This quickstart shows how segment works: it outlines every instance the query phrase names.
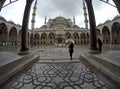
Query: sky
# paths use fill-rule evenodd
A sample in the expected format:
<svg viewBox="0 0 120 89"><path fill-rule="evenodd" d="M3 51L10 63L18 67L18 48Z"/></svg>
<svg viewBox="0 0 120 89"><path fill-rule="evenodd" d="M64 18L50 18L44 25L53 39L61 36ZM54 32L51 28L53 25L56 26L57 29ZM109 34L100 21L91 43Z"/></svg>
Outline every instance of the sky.
<svg viewBox="0 0 120 89"><path fill-rule="evenodd" d="M73 20L73 16L75 16L76 25L80 26L81 27L85 27L84 20L83 4L82 1L84 0L36 0L38 1L37 6L36 16L35 19L36 23L35 24L35 28L39 28L40 27L44 24L45 16L47 17L47 22L50 18L52 19L58 16L61 16L67 18L71 18L72 22ZM115 16L119 15L119 14L116 8L112 6L100 1L101 0L92 0L92 2L94 10L96 22L96 25L103 23L107 20L112 20ZM26 1L27 0L18 0L18 1L7 6L3 8L1 12L0 11L0 16L2 16L8 21L13 21L14 23L22 25L22 21L25 7ZM31 23L33 8L35 1L32 3L30 15L29 24L29 29L31 29ZM113 0L109 0L109 4L110 3L114 5L115 4L111 1ZM9 3L9 0L6 0L6 2L5 4ZM15 0L10 0L13 1Z"/></svg>

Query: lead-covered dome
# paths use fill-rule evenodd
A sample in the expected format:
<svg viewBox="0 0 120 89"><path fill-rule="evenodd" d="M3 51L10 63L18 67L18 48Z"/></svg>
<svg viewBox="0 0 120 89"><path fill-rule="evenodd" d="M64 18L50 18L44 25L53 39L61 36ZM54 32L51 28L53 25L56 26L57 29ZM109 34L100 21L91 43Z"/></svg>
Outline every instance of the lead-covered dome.
<svg viewBox="0 0 120 89"><path fill-rule="evenodd" d="M69 21L71 20L68 20L65 18L61 16L59 16L53 19L50 19L48 22L49 27L68 27L66 28L72 27L72 22Z"/></svg>

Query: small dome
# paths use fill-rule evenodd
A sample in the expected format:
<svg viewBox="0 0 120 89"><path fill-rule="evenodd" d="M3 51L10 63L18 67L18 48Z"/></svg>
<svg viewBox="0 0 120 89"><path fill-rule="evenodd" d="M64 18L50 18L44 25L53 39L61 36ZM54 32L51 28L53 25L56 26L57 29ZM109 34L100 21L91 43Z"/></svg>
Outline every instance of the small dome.
<svg viewBox="0 0 120 89"><path fill-rule="evenodd" d="M8 23L15 25L17 25L12 21L8 21Z"/></svg>
<svg viewBox="0 0 120 89"><path fill-rule="evenodd" d="M72 26L75 28L81 28L77 25Z"/></svg>
<svg viewBox="0 0 120 89"><path fill-rule="evenodd" d="M43 25L39 28L43 28L43 29L47 28L47 25Z"/></svg>
<svg viewBox="0 0 120 89"><path fill-rule="evenodd" d="M111 22L111 20L106 20L104 23L104 24L107 23Z"/></svg>
<svg viewBox="0 0 120 89"><path fill-rule="evenodd" d="M100 23L96 26L100 26L104 24Z"/></svg>
<svg viewBox="0 0 120 89"><path fill-rule="evenodd" d="M114 17L113 20L120 19L120 15L118 15Z"/></svg>
<svg viewBox="0 0 120 89"><path fill-rule="evenodd" d="M4 17L0 16L0 20L6 21L6 19Z"/></svg>
<svg viewBox="0 0 120 89"><path fill-rule="evenodd" d="M22 27L20 24L17 24L17 26Z"/></svg>
<svg viewBox="0 0 120 89"><path fill-rule="evenodd" d="M57 20L55 21L60 20L66 20L64 17L60 16L57 17L53 20Z"/></svg>

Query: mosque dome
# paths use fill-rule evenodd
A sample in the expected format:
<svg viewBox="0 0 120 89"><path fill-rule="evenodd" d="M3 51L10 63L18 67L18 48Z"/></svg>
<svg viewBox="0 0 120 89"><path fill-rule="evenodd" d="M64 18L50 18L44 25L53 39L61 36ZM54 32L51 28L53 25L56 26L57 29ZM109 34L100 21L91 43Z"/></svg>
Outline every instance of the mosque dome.
<svg viewBox="0 0 120 89"><path fill-rule="evenodd" d="M8 21L8 23L15 25L17 25L12 21Z"/></svg>
<svg viewBox="0 0 120 89"><path fill-rule="evenodd" d="M96 26L100 26L104 24L100 23Z"/></svg>
<svg viewBox="0 0 120 89"><path fill-rule="evenodd" d="M4 17L0 16L0 20L6 21L6 19Z"/></svg>
<svg viewBox="0 0 120 89"><path fill-rule="evenodd" d="M54 19L54 20L59 21L63 21L67 19L63 18L65 17L59 16Z"/></svg>
<svg viewBox="0 0 120 89"><path fill-rule="evenodd" d="M17 24L17 26L22 27L20 24Z"/></svg>
<svg viewBox="0 0 120 89"><path fill-rule="evenodd" d="M47 25L42 25L40 28L44 29L47 28Z"/></svg>
<svg viewBox="0 0 120 89"><path fill-rule="evenodd" d="M114 17L113 20L120 19L120 15L118 15Z"/></svg>
<svg viewBox="0 0 120 89"><path fill-rule="evenodd" d="M67 28L71 27L71 25L69 21L65 18L61 16L59 16L55 18L50 20L49 20L48 24L49 22L50 27L69 27Z"/></svg>
<svg viewBox="0 0 120 89"><path fill-rule="evenodd" d="M106 20L104 23L104 24L107 23L111 22L111 20Z"/></svg>
<svg viewBox="0 0 120 89"><path fill-rule="evenodd" d="M81 28L77 25L72 26L75 28Z"/></svg>

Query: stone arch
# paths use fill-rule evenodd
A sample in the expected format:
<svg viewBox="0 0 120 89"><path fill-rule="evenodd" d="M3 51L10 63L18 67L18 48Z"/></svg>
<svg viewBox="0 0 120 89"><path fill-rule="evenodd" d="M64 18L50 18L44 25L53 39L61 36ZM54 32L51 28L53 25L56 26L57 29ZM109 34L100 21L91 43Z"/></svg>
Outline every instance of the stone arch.
<svg viewBox="0 0 120 89"><path fill-rule="evenodd" d="M34 40L39 40L40 36L38 33L35 33L34 36Z"/></svg>
<svg viewBox="0 0 120 89"><path fill-rule="evenodd" d="M40 44L39 43L40 36L39 33L35 33L34 36L34 44L36 45Z"/></svg>
<svg viewBox="0 0 120 89"><path fill-rule="evenodd" d="M71 33L67 31L65 34L65 38L68 39L72 38L71 37Z"/></svg>
<svg viewBox="0 0 120 89"><path fill-rule="evenodd" d="M84 32L83 31L80 35L80 38L81 42L79 43L83 44L86 44L87 43L86 40L86 36Z"/></svg>
<svg viewBox="0 0 120 89"><path fill-rule="evenodd" d="M73 38L75 39L79 39L79 34L76 32L73 33Z"/></svg>
<svg viewBox="0 0 120 89"><path fill-rule="evenodd" d="M13 26L10 30L9 35L9 40L11 44L11 45L15 46L13 45L17 45L17 29L14 27Z"/></svg>
<svg viewBox="0 0 120 89"><path fill-rule="evenodd" d="M101 39L103 39L103 43L108 44L110 43L110 32L108 27L106 26L104 26L102 30L102 34L103 38Z"/></svg>
<svg viewBox="0 0 120 89"><path fill-rule="evenodd" d="M51 39L55 39L55 33L51 32L49 34L49 38Z"/></svg>
<svg viewBox="0 0 120 89"><path fill-rule="evenodd" d="M96 34L97 38L101 38L101 36L100 29L96 29Z"/></svg>
<svg viewBox="0 0 120 89"><path fill-rule="evenodd" d="M116 22L114 22L112 26L111 35L112 33L112 44L120 44L120 23Z"/></svg>
<svg viewBox="0 0 120 89"><path fill-rule="evenodd" d="M0 23L0 45L6 45L6 44L8 40L8 31L7 27L5 23Z"/></svg>
<svg viewBox="0 0 120 89"><path fill-rule="evenodd" d="M55 39L55 33L51 32L49 34L49 43L52 44L54 43Z"/></svg>
<svg viewBox="0 0 120 89"><path fill-rule="evenodd" d="M47 35L44 31L41 35L41 42L42 44L46 44L47 39Z"/></svg>
<svg viewBox="0 0 120 89"><path fill-rule="evenodd" d="M79 34L76 32L73 33L73 38L75 42L75 44L78 44L79 42Z"/></svg>
<svg viewBox="0 0 120 89"><path fill-rule="evenodd" d="M41 35L41 39L47 39L47 35L44 31Z"/></svg>

